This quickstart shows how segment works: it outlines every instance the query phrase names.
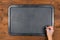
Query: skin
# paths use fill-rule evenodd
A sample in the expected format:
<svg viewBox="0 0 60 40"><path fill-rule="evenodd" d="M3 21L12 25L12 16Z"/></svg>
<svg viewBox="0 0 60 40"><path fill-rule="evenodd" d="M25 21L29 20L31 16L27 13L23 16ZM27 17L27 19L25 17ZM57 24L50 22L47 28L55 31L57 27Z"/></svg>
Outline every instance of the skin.
<svg viewBox="0 0 60 40"><path fill-rule="evenodd" d="M48 26L50 27L46 27L46 29L48 40L52 40L52 36L54 31L52 26Z"/></svg>

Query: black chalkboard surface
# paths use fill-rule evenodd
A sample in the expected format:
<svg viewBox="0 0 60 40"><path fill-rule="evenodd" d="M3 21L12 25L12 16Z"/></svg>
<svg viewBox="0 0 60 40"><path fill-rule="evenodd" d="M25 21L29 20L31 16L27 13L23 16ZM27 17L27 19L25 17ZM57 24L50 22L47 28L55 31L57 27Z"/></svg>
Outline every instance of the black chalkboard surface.
<svg viewBox="0 0 60 40"><path fill-rule="evenodd" d="M26 36L45 36L45 29L43 28L47 27L44 25L48 25L53 26L54 24L54 8L50 5L13 5L9 7L8 10L8 22L9 32L11 35L15 35Z"/></svg>

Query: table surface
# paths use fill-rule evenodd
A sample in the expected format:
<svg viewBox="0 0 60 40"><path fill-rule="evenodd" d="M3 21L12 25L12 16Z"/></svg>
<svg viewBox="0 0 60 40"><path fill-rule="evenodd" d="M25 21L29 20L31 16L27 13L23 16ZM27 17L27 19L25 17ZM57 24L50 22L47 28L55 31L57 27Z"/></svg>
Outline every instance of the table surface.
<svg viewBox="0 0 60 40"><path fill-rule="evenodd" d="M9 35L8 30L8 7L13 4L49 4L54 6L55 8L55 24L54 28L55 30L53 39L56 40L60 40L59 36L60 38L60 17L59 19L60 15L60 0L0 0L0 40L44 40L48 38L41 36L13 36Z"/></svg>

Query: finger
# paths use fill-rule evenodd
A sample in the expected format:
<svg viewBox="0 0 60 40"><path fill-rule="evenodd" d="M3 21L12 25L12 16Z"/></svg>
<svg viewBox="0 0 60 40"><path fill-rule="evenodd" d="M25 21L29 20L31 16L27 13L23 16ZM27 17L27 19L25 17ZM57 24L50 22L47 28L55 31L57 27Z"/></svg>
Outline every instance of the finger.
<svg viewBox="0 0 60 40"><path fill-rule="evenodd" d="M50 27L46 27L49 29L53 30L53 26L48 26Z"/></svg>

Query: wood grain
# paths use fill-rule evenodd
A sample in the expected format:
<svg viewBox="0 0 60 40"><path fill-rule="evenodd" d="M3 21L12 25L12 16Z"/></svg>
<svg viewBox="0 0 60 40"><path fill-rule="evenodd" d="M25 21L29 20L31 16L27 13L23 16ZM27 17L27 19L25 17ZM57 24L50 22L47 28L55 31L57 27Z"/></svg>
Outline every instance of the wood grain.
<svg viewBox="0 0 60 40"><path fill-rule="evenodd" d="M46 40L47 38L46 37L38 36L13 36L9 35L8 30L8 8L10 5L17 4L49 4L54 6L55 10L55 27L54 25L55 30L53 39L56 40L60 40L59 36L60 38L60 0L0 0L0 40Z"/></svg>

